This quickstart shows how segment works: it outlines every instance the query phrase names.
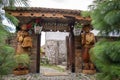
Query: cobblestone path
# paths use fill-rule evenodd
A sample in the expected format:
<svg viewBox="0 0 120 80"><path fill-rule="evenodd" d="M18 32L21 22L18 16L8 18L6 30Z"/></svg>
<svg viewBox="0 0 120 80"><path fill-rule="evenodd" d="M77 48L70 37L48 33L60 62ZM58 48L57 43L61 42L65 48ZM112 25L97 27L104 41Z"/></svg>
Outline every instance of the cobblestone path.
<svg viewBox="0 0 120 80"><path fill-rule="evenodd" d="M44 76L43 73L46 72L60 72L54 69L41 67L43 68L41 68L41 73L39 74L34 74L30 73L26 75L16 76L12 74L5 76L4 75L4 80L95 80L93 75L87 75L81 74L79 73L80 74L74 73L68 73L68 75L62 76L64 75L60 76L61 75L57 76Z"/></svg>

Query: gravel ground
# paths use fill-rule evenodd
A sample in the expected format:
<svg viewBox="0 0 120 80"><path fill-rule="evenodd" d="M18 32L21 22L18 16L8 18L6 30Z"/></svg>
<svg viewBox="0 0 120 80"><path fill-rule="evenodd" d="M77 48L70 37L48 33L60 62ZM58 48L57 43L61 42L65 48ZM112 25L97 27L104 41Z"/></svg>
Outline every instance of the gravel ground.
<svg viewBox="0 0 120 80"><path fill-rule="evenodd" d="M4 76L3 78L5 78L2 80L95 80L95 76L93 75L87 75L79 73L70 73L69 71L68 75L62 76L44 76L43 73L46 72L59 72L59 71L54 69L42 67L41 69L41 73L37 74L34 74L30 73L26 75L24 75L16 76L12 74Z"/></svg>

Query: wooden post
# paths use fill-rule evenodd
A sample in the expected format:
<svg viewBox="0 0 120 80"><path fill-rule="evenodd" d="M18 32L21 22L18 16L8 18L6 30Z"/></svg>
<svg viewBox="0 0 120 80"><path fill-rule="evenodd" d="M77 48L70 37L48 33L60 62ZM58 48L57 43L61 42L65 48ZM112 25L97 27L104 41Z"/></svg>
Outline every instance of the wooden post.
<svg viewBox="0 0 120 80"><path fill-rule="evenodd" d="M69 25L70 27L69 41L69 49L70 53L69 51L70 61L70 66L71 72L73 72L74 74L75 70L75 45L74 40L73 27L74 23L73 23Z"/></svg>
<svg viewBox="0 0 120 80"><path fill-rule="evenodd" d="M70 33L69 35L69 68L71 71L72 67L72 54L71 50L72 50L71 46L71 42Z"/></svg>
<svg viewBox="0 0 120 80"><path fill-rule="evenodd" d="M39 34L37 34L37 54L36 58L37 56L36 60L37 64L36 62L36 73L39 73L40 71L40 51L41 45L40 47L41 43L41 33Z"/></svg>
<svg viewBox="0 0 120 80"><path fill-rule="evenodd" d="M70 68L70 62L69 49L69 38L70 37L66 36L66 40L67 52L67 70L71 69Z"/></svg>
<svg viewBox="0 0 120 80"><path fill-rule="evenodd" d="M70 48L71 60L71 72L73 72L74 74L75 70L75 46L74 39L73 28L74 27L70 26Z"/></svg>

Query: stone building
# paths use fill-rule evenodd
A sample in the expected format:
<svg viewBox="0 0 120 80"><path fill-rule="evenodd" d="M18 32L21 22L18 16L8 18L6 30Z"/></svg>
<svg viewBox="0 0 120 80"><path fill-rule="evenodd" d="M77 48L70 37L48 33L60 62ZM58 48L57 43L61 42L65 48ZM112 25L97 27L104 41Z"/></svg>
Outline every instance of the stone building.
<svg viewBox="0 0 120 80"><path fill-rule="evenodd" d="M62 64L67 62L67 49L65 37L68 36L68 33L64 32L46 32L45 37L46 40L45 47L46 45L45 52L48 59L51 64L56 64L57 65Z"/></svg>

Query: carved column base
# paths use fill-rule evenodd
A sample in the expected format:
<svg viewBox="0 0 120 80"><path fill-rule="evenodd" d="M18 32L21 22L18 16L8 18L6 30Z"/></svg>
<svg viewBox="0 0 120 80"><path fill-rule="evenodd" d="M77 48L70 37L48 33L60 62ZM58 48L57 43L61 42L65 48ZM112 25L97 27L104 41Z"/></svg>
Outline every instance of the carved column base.
<svg viewBox="0 0 120 80"><path fill-rule="evenodd" d="M82 73L85 74L95 74L96 72L96 70L82 70Z"/></svg>

